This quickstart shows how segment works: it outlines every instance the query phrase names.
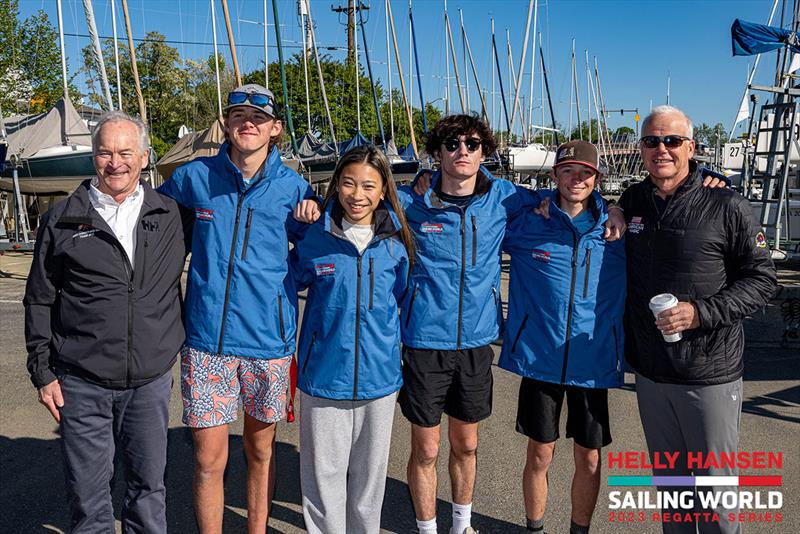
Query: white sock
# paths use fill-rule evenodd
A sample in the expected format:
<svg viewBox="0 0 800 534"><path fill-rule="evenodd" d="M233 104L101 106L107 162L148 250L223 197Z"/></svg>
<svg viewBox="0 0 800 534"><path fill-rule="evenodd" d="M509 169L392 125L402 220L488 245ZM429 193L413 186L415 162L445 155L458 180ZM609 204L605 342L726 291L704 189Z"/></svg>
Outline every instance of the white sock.
<svg viewBox="0 0 800 534"><path fill-rule="evenodd" d="M462 534L467 528L471 526L471 511L472 503L461 505L462 504L452 503L452 519L453 523L452 530L453 534Z"/></svg>
<svg viewBox="0 0 800 534"><path fill-rule="evenodd" d="M416 520L417 529L420 534L437 534L437 525L436 516L432 519L424 521Z"/></svg>

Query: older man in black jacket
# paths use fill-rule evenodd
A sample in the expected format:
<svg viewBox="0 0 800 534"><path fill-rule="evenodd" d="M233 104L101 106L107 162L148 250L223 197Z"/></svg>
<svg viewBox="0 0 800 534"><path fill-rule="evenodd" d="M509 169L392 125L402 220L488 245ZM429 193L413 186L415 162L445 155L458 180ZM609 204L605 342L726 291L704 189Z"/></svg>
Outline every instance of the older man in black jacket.
<svg viewBox="0 0 800 534"><path fill-rule="evenodd" d="M625 319L626 359L636 372L639 411L651 456L679 453L674 469L654 469L654 475L735 475L734 469L692 469L687 464L687 455L736 451L738 447L739 418L741 409L744 338L742 320L763 306L775 292L776 274L763 233L756 227L748 201L730 189L702 188L702 177L692 158L694 151L691 120L676 107L662 106L653 109L642 125L641 154L650 178L627 189L620 200L629 227L626 239L628 290ZM728 522L728 510L715 521L662 523L664 532L736 532L742 530L738 524ZM669 292L679 300L676 306L660 313L656 321L648 307L651 297ZM682 340L670 343L663 337L681 332Z"/></svg>
<svg viewBox="0 0 800 534"><path fill-rule="evenodd" d="M121 518L124 532L166 533L164 472L166 463L168 408L172 380L171 369L184 338L181 316L180 278L185 258L184 235L178 205L139 179L142 168L148 163L148 138L145 124L118 111L102 116L91 138L97 178L85 181L71 196L55 205L42 219L24 299L29 372L42 404L50 411L60 427L73 534L115 532L110 490L116 441L126 462L127 489Z"/></svg>

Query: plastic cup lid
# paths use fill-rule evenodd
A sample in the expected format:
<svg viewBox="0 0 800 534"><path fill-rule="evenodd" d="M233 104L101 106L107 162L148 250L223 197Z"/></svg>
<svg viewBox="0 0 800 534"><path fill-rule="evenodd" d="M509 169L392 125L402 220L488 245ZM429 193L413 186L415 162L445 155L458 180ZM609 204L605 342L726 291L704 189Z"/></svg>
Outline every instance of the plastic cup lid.
<svg viewBox="0 0 800 534"><path fill-rule="evenodd" d="M677 304L677 299L674 295L667 293L663 293L655 296L651 298L650 303L650 307L655 308L671 307Z"/></svg>

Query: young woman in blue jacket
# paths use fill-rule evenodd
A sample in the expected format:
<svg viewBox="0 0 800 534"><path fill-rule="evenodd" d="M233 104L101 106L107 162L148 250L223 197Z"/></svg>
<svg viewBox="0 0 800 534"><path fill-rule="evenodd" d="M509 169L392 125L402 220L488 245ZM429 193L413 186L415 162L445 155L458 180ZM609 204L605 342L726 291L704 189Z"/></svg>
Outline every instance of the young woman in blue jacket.
<svg viewBox="0 0 800 534"><path fill-rule="evenodd" d="M374 146L361 146L345 154L336 167L322 207L323 214L291 251L291 264L299 290L309 287L298 346L300 405L300 465L304 517L309 533L377 533L379 529L396 395L402 383L398 306L406 290L413 241L400 205L388 161Z"/></svg>

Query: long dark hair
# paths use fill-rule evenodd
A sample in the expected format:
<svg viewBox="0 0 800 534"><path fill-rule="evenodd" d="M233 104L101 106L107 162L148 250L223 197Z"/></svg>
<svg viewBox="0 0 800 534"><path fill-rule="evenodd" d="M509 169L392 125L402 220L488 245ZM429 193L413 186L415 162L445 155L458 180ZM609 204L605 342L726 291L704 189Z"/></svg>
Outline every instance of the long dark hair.
<svg viewBox="0 0 800 534"><path fill-rule="evenodd" d="M385 190L385 196L395 213L400 223L400 237L408 253L410 267L413 266L415 249L413 236L410 230L402 207L399 201L394 180L392 174L390 164L384 153L372 145L363 145L352 149L343 155L337 164L328 186L323 204L322 211L326 209L329 203L337 197L337 187L339 179L344 169L350 164L367 164L380 174Z"/></svg>

